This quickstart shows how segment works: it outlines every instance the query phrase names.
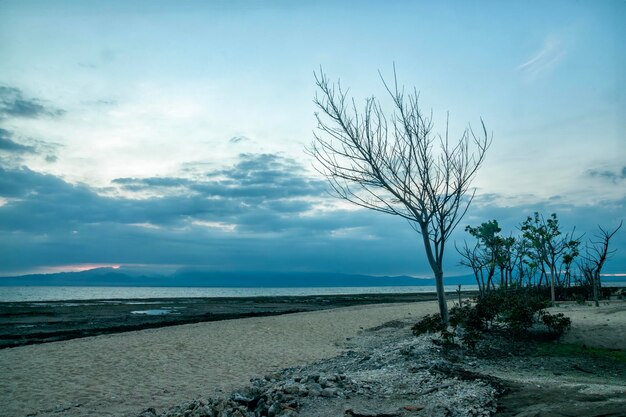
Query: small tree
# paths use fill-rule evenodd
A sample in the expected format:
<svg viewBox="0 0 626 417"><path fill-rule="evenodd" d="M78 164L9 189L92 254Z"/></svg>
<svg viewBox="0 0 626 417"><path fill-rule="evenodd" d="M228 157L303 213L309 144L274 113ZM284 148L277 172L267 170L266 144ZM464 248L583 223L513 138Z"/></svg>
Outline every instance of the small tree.
<svg viewBox="0 0 626 417"><path fill-rule="evenodd" d="M487 279L486 284L483 284L483 292L488 293L492 286L492 281L498 264L499 250L501 243L501 238L499 235L501 229L498 224L497 220L492 220L483 223L476 227L466 226L465 230L471 235L476 238L477 242L473 251L469 252L466 244L463 250L456 249L463 258L461 264L473 264L480 267L480 275L482 281L484 278L484 272L486 272ZM478 280L478 275L475 274Z"/></svg>
<svg viewBox="0 0 626 417"><path fill-rule="evenodd" d="M598 226L600 231L595 235L595 239L590 241L587 245L586 250L586 254L579 266L585 278L592 286L594 301L597 308L599 306L598 295L598 290L601 285L601 272L605 263L617 250L609 250L609 244L612 237L619 231L623 224L621 220L619 226L610 231Z"/></svg>
<svg viewBox="0 0 626 417"><path fill-rule="evenodd" d="M446 244L452 232L466 213L474 194L470 189L470 185L482 163L491 141L481 120L482 132L478 137L470 127L466 128L458 141L450 143L447 122L444 135L434 135L432 117L423 113L419 105L417 91L407 94L398 86L394 67L394 84L391 88L381 76L382 81L393 102L394 111L387 116L376 97L366 99L363 109L359 110L354 99L349 99L339 83L333 85L322 71L314 76L318 90L314 101L320 111L316 114L318 130L309 152L318 162L316 169L327 178L336 196L362 207L404 218L420 234L429 264L434 274L441 318L445 325L449 321L443 281L443 261Z"/></svg>
<svg viewBox="0 0 626 417"><path fill-rule="evenodd" d="M478 241L471 249L465 241L463 247L459 248L455 243L456 250L461 256L460 264L471 268L474 274L479 290L480 297L484 295L489 291L490 281L488 280L485 284L484 273L484 269L486 262L482 247Z"/></svg>
<svg viewBox="0 0 626 417"><path fill-rule="evenodd" d="M559 222L556 214L552 213L548 219L546 219L536 211L533 217L528 217L522 224L521 228L524 238L528 239L542 268L542 275L545 275L545 267L549 268L551 300L554 305L556 300L555 289L557 281L560 282L560 272L561 259L565 253L569 264L574 261L569 257L573 255L573 249L577 247L579 240L573 237L574 231L570 234L561 237L562 233L560 229Z"/></svg>

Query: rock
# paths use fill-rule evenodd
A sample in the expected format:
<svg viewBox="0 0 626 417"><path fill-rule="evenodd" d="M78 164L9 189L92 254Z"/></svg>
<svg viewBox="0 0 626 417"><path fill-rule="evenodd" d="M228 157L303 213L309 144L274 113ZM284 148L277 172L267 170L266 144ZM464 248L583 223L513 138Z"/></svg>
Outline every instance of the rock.
<svg viewBox="0 0 626 417"><path fill-rule="evenodd" d="M339 389L333 388L324 388L321 392L320 396L321 395L323 397L333 397L337 396L338 390Z"/></svg>
<svg viewBox="0 0 626 417"><path fill-rule="evenodd" d="M267 414L267 408L268 408L264 399L262 398L261 398L256 405L254 411L256 415Z"/></svg>
<svg viewBox="0 0 626 417"><path fill-rule="evenodd" d="M312 388L308 390L308 396L311 397L317 397L321 395L321 390L315 389L316 388Z"/></svg>
<svg viewBox="0 0 626 417"><path fill-rule="evenodd" d="M309 384L308 387L310 390L314 390L321 391L323 388L320 384L316 383L311 383L313 384Z"/></svg>
<svg viewBox="0 0 626 417"><path fill-rule="evenodd" d="M279 404L278 403L274 403L269 407L268 412L268 417L275 417L279 415L282 411L282 410Z"/></svg>
<svg viewBox="0 0 626 417"><path fill-rule="evenodd" d="M231 400L242 404L246 404L246 405L254 401L254 398L245 395L239 392L236 392L231 395Z"/></svg>
<svg viewBox="0 0 626 417"><path fill-rule="evenodd" d="M271 374L266 374L264 377L265 380L269 381L276 380L280 379L281 375L280 373L269 373Z"/></svg>
<svg viewBox="0 0 626 417"><path fill-rule="evenodd" d="M300 391L300 387L299 389L298 385L293 384L289 384L284 387L283 390L286 394L298 394Z"/></svg>
<svg viewBox="0 0 626 417"><path fill-rule="evenodd" d="M137 417L157 417L157 414L155 408L150 407L142 411Z"/></svg>

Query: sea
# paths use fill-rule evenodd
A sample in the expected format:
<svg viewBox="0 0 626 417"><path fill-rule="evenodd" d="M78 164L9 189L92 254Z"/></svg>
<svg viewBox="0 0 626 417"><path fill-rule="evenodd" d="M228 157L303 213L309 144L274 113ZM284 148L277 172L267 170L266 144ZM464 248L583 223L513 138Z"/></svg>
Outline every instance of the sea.
<svg viewBox="0 0 626 417"><path fill-rule="evenodd" d="M224 288L198 287L124 287L62 286L0 286L0 302L22 302L82 300L121 300L167 298L222 298L245 297L274 296L301 296L324 295L370 294L435 293L435 286L399 286L369 287L314 287L292 288ZM478 290L477 285L464 285L460 288L464 291ZM445 286L446 292L454 292L458 289L457 285Z"/></svg>

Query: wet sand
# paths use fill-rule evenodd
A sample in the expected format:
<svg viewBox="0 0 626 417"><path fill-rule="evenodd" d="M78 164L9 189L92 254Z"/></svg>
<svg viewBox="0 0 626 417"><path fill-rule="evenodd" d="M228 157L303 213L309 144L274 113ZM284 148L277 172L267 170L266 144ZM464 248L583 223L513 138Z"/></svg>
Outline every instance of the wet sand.
<svg viewBox="0 0 626 417"><path fill-rule="evenodd" d="M8 302L0 303L0 349L10 347L64 340L92 336L176 325L240 318L276 315L280 314L311 311L356 305L435 300L435 295L427 293L413 294L373 294L306 296L246 297L228 298L180 298L68 301L38 302ZM466 292L463 296L468 296L474 293Z"/></svg>

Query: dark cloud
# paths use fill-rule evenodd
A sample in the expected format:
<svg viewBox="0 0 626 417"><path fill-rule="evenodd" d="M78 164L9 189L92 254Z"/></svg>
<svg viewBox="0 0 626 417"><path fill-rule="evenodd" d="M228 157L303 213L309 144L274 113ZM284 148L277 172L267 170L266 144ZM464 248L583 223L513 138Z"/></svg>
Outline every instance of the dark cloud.
<svg viewBox="0 0 626 417"><path fill-rule="evenodd" d="M198 194L210 199L235 199L239 202L261 206L274 200L300 197L323 196L327 187L323 181L312 179L301 174L303 168L293 160L270 154L241 154L237 163L231 168L208 171L204 173L204 178L197 180L173 177L121 178L113 180L114 184L120 185L123 190L134 192L149 191L157 189L178 189L179 194L182 190L189 193Z"/></svg>
<svg viewBox="0 0 626 417"><path fill-rule="evenodd" d="M34 153L36 149L32 146L29 146L20 144L13 141L13 133L5 129L0 128L0 151L3 151L11 153Z"/></svg>
<svg viewBox="0 0 626 417"><path fill-rule="evenodd" d="M241 155L239 162L230 168L208 172L199 181L177 178L120 178L114 182L119 188L143 191L165 192L161 196L141 199L103 196L84 184L70 184L55 176L38 173L29 169L0 169L0 195L6 202L0 209L0 264L6 267L19 268L50 264L85 262L171 263L195 265L213 265L217 268L278 270L295 269L381 273L387 271L400 273L419 268L420 260L414 253L419 242L404 222L367 212L312 212L313 204L325 191L323 182L304 176L302 167L294 161L275 155ZM396 244L381 243L371 236L389 237ZM169 193L173 187L185 189L184 193Z"/></svg>
<svg viewBox="0 0 626 417"><path fill-rule="evenodd" d="M263 270L298 270L382 274L430 274L420 238L403 219L365 210L321 210L318 203L325 198L326 184L319 179L308 177L300 163L278 155L266 154L242 154L234 165L225 169L209 169L196 178L161 177L141 178L120 178L114 181L114 189L126 191L126 197L103 196L95 189L83 184L69 184L61 178L36 172L26 168L12 169L0 168L0 263L6 269L22 269L35 266L77 263L124 263L201 265L216 269ZM625 200L602 202L592 206L574 206L566 204L563 199L551 199L535 204L501 206L502 195L478 195L452 238L458 241L469 238L463 227L497 218L505 232L515 232L520 222L535 211L558 214L565 231L574 226L591 236L599 223L607 227L615 226L625 215ZM615 237L616 256L607 265L607 272L619 272L626 268L626 232ZM467 273L459 264L452 242L446 254L446 274Z"/></svg>
<svg viewBox="0 0 626 417"><path fill-rule="evenodd" d="M599 178L611 181L611 182L616 183L625 179L626 179L626 166L621 168L621 171L614 171L598 169L591 169L587 171L587 175L592 177Z"/></svg>
<svg viewBox="0 0 626 417"><path fill-rule="evenodd" d="M0 163L6 166L20 166L23 162L23 156L27 154L40 155L47 163L55 163L58 159L56 152L61 145L31 138L25 139L27 144L17 142L12 131L0 128L0 154L8 155L9 160L5 161L0 158Z"/></svg>
<svg viewBox="0 0 626 417"><path fill-rule="evenodd" d="M187 227L195 222L232 224L244 232L276 230L283 231L299 227L296 223L300 215L313 209L313 201L324 193L324 184L318 180L305 177L295 162L275 155L242 155L240 162L227 170L211 171L199 180L168 177L138 178L120 178L112 181L123 190L158 195L148 198L116 198L102 196L86 185L72 185L56 177L35 172L26 168L14 169L0 168L0 196L9 199L9 203L0 208L0 226L5 230L36 230L41 227L56 228L72 227L76 224L99 222L127 224L148 224L165 227Z"/></svg>
<svg viewBox="0 0 626 417"><path fill-rule="evenodd" d="M65 112L64 110L51 107L46 105L37 99L25 97L20 89L14 87L0 86L0 119L10 117L36 118L44 116L47 117L61 117Z"/></svg>

